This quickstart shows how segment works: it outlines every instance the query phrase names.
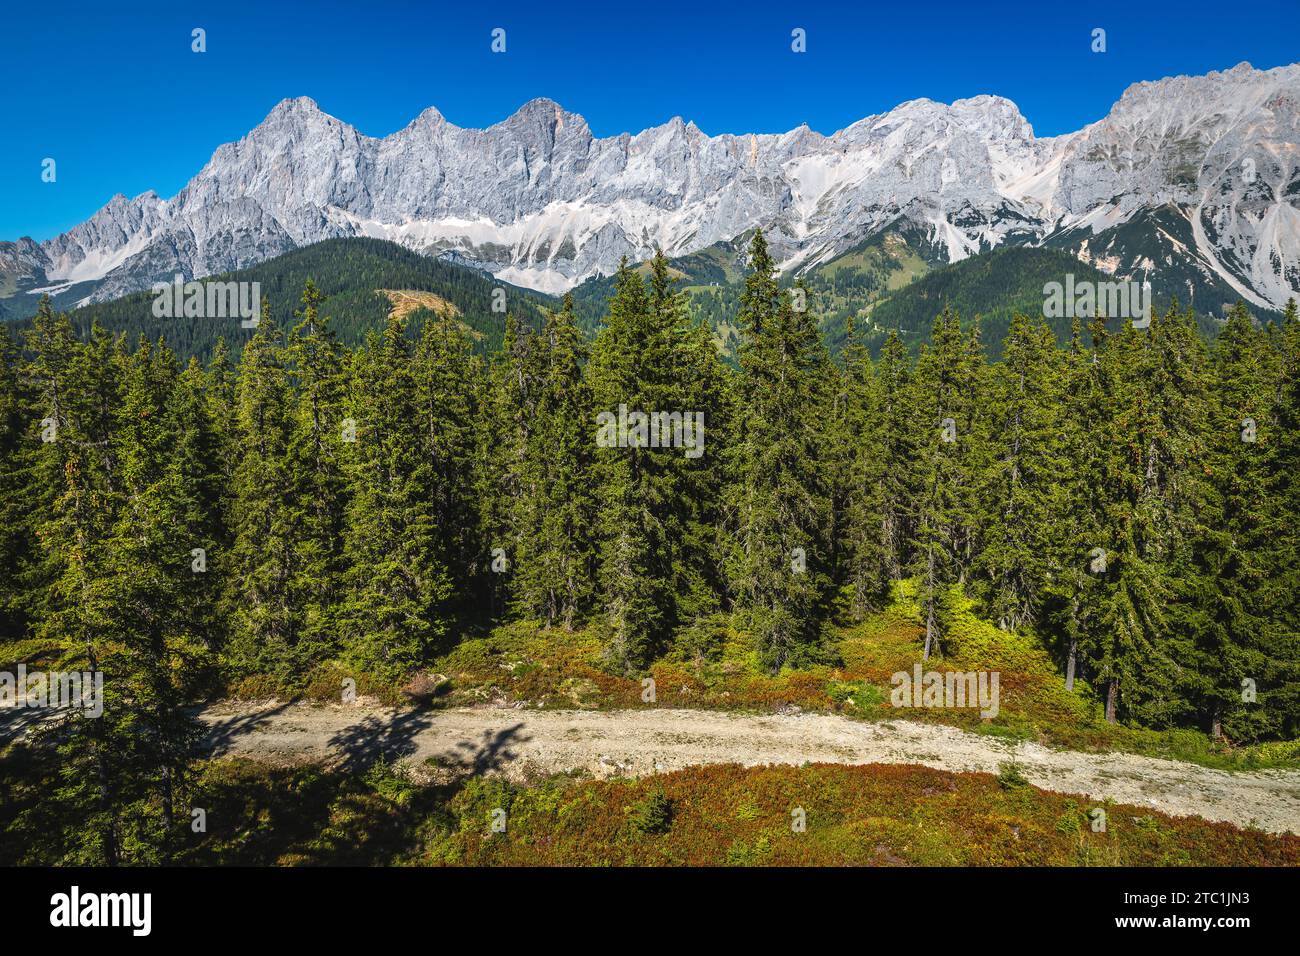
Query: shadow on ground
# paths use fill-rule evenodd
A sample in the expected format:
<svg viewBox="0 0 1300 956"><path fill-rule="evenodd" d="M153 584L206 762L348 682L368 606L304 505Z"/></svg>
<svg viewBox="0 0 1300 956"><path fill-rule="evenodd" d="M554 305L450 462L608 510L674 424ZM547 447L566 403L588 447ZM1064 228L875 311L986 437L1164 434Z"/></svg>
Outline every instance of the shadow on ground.
<svg viewBox="0 0 1300 956"><path fill-rule="evenodd" d="M236 716L209 723L201 736L197 746L199 752L213 758L224 756L231 750L233 742L237 737L255 730L275 715L287 709L291 705L283 703L256 713Z"/></svg>

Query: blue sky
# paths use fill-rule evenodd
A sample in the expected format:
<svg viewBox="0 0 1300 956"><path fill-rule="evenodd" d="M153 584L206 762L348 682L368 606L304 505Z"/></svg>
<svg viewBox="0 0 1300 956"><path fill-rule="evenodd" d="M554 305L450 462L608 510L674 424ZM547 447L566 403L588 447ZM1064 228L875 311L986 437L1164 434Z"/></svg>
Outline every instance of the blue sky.
<svg viewBox="0 0 1300 956"><path fill-rule="evenodd" d="M895 3L693 2L550 4L314 0L300 5L274 2L120 2L110 3L10 3L0 26L0 62L7 80L0 101L0 239L46 238L83 221L116 193L174 195L222 143L241 137L284 97L308 95L326 111L377 137L400 128L431 104L458 126L485 126L501 120L532 97L547 96L586 118L598 136L638 130L680 114L709 133L784 131L805 122L825 134L916 96L943 101L992 92L1014 100L1040 136L1070 131L1101 117L1130 82L1231 67L1245 59L1262 69L1300 60L1300 0L1254 0L1249 4L1182 2ZM49 156L58 162L56 183L41 182L41 162ZM1090 52L1092 28L1107 30L1107 53ZM191 53L191 29L206 29L207 53ZM506 29L506 54L491 53L491 30ZM807 31L807 53L791 52L791 29Z"/></svg>

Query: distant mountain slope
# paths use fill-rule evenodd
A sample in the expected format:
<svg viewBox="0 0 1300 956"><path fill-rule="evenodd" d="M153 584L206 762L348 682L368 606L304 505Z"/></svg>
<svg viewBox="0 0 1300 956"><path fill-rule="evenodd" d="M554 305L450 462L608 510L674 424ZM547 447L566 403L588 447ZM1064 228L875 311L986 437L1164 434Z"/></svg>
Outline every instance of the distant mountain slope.
<svg viewBox="0 0 1300 956"><path fill-rule="evenodd" d="M1006 245L948 264L910 224L899 223L800 276L786 275L781 282L787 287L800 280L810 289L809 307L815 312L832 353L842 346L846 318L851 314L872 352L876 354L892 329L912 348L927 338L936 316L948 307L959 313L965 325L979 320L988 354L997 359L1013 313L1038 316L1044 313L1044 286L1052 282L1064 284L1071 274L1077 283L1115 283L1116 277L1062 249ZM719 347L733 357L740 340L735 320L743 287L743 254L735 243L719 244L694 255L668 260L688 296L693 315L716 328ZM1209 339L1217 333L1217 319L1227 307L1241 300L1225 283L1195 286L1215 294L1192 299L1184 276L1165 285L1166 274L1154 274L1152 284L1152 309L1164 310L1175 296L1182 307L1194 306L1201 331ZM612 277L589 279L573 291L589 326L595 326L615 285ZM1072 322L1066 317L1048 320L1059 341L1068 341ZM1250 307L1259 321L1280 320L1278 311ZM648 265L640 263L634 267L645 275Z"/></svg>
<svg viewBox="0 0 1300 956"><path fill-rule="evenodd" d="M1042 315L1045 285L1073 275L1075 282L1113 283L1116 278L1062 250L1008 245L945 265L914 231L893 229L877 234L803 276L784 276L783 286L802 281L810 290L809 307L817 316L829 348L836 354L842 344L846 317L851 313L874 354L895 329L910 348L927 339L936 314L952 307L967 325L979 319L989 357L997 359L1012 314ZM493 291L503 288L507 310L535 328L558 299L513 286L475 269L424 256L386 240L355 238L324 241L212 280L258 282L280 324L291 327L304 283L310 278L328 295L325 309L344 341L358 342L368 329L380 327L391 310L398 309L417 329L430 311L453 316L467 325L477 348L488 352L500 346L505 316L492 310ZM736 321L746 273L742 248L736 243L720 243L692 255L669 259L672 274L687 297L693 317L712 326L719 349L733 359L741 340ZM237 352L252 334L235 319L178 319L153 316L153 293L134 293L120 299L74 310L73 321L83 334L95 319L111 330L154 339L163 333L176 351L206 358L219 337ZM590 335L598 331L616 284L611 276L589 279L573 290L582 324ZM1153 308L1163 310L1182 287L1154 288ZM1198 324L1207 339L1217 333L1216 316L1197 309ZM1061 343L1069 340L1070 318L1048 320ZM1259 321L1278 320L1280 314L1252 307ZM1221 308L1237 301L1227 289L1214 302ZM644 276L649 264L641 261L632 267Z"/></svg>
<svg viewBox="0 0 1300 956"><path fill-rule="evenodd" d="M1096 231L1084 225L1060 231L1048 239L1046 246L1066 251L1114 276L1124 276L1139 281L1150 280L1159 297L1172 297L1206 315L1222 317L1230 306L1245 300L1259 315L1281 312L1256 302L1249 285L1237 278L1243 267L1227 250L1217 256L1197 240L1197 222L1192 211L1172 205L1165 205L1141 211L1120 224Z"/></svg>
<svg viewBox="0 0 1300 956"><path fill-rule="evenodd" d="M510 285L478 271L424 256L389 241L363 238L330 240L295 250L258 265L212 278L216 281L258 282L280 325L291 328L305 281L312 279L328 297L324 309L343 341L358 342L368 329L380 327L395 304L389 290L433 293L426 306L442 301L452 306L474 334L474 340L483 350L499 346L504 327L504 315L492 311L493 289L504 288L506 309L534 326L541 320L543 309L556 303L547 296ZM87 306L72 313L75 325L84 332L95 319L111 331L128 333L132 340L142 334L154 340L163 333L180 354L208 357L218 337L237 352L254 332L241 328L238 319L156 318L153 313L153 294L135 293L110 302ZM421 310L401 306L418 326Z"/></svg>
<svg viewBox="0 0 1300 956"><path fill-rule="evenodd" d="M1059 250L1024 247L1004 247L933 270L868 307L863 322L873 352L892 330L898 330L904 341L913 344L927 338L935 316L950 307L962 317L963 323L979 321L985 346L992 358L1000 357L1001 344L1014 313L1043 316L1045 300L1044 287L1049 283L1064 283L1070 274L1076 283L1114 283L1116 278ZM1047 319L1059 342L1068 342L1072 322L1068 316ZM1162 290L1152 287L1152 311L1160 311L1168 307L1171 297ZM1218 327L1213 317L1198 312L1198 324L1207 338L1214 335ZM1264 319L1276 317L1269 311L1257 316ZM1107 323L1114 328L1123 323L1118 320Z"/></svg>

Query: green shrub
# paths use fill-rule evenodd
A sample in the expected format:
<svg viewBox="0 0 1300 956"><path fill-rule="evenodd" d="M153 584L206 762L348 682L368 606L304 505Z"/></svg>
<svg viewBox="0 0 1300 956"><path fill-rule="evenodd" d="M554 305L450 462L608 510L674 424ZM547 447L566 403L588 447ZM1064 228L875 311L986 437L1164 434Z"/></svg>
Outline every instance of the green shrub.
<svg viewBox="0 0 1300 956"><path fill-rule="evenodd" d="M641 835L657 834L667 832L671 826L673 811L672 802L660 787L655 787L652 791L628 808L629 823L633 831Z"/></svg>
<svg viewBox="0 0 1300 956"><path fill-rule="evenodd" d="M1005 790L1020 789L1029 787L1030 783L1016 764L1012 763L1001 764L997 777L999 785Z"/></svg>

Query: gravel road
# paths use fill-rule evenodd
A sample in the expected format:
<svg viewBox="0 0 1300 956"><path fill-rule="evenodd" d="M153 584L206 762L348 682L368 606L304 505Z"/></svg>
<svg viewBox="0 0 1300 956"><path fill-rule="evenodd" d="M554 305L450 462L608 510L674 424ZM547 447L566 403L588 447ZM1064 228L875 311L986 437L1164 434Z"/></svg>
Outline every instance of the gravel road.
<svg viewBox="0 0 1300 956"><path fill-rule="evenodd" d="M643 775L705 764L910 763L951 771L995 772L1013 759L1030 782L1043 789L1152 808L1173 815L1190 815L1273 831L1300 833L1300 771L1281 770L1229 773L1196 765L1129 754L1058 751L1030 743L1015 744L945 726L897 720L873 724L825 714L743 715L681 709L618 711L565 711L494 708L396 711L373 705L249 704L228 702L204 709L205 746L212 755L234 754L279 763L315 762L359 767L379 757L411 762L431 773L499 773L516 780L581 769L599 777Z"/></svg>

